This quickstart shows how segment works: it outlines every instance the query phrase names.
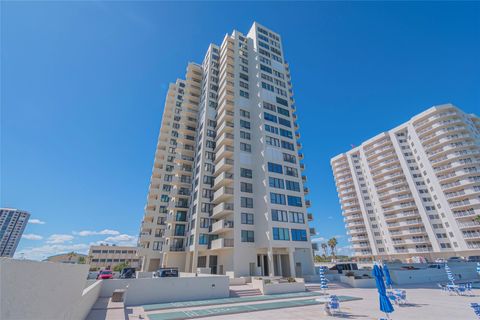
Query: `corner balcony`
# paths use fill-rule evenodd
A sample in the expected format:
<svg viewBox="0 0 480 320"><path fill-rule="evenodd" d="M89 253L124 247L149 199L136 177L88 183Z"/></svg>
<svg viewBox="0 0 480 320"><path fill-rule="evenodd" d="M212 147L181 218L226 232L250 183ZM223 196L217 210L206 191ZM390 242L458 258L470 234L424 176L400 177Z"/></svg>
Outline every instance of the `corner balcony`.
<svg viewBox="0 0 480 320"><path fill-rule="evenodd" d="M234 164L234 160L225 158L224 158L218 162L215 166L215 171L214 175L215 177L224 172L231 170Z"/></svg>
<svg viewBox="0 0 480 320"><path fill-rule="evenodd" d="M217 128L217 135L221 135L224 133L229 132L227 133L232 133L234 129L234 123L232 122L226 121Z"/></svg>
<svg viewBox="0 0 480 320"><path fill-rule="evenodd" d="M223 172L215 178L213 189L217 190L221 187L229 186L229 185L233 184L233 180L234 174L230 172Z"/></svg>
<svg viewBox="0 0 480 320"><path fill-rule="evenodd" d="M305 200L305 204L306 208L310 208L311 207L311 203L310 200Z"/></svg>
<svg viewBox="0 0 480 320"><path fill-rule="evenodd" d="M234 194L234 189L230 187L223 187L219 189L214 193L213 201L211 201L215 204L217 204L221 202L224 202L232 198Z"/></svg>
<svg viewBox="0 0 480 320"><path fill-rule="evenodd" d="M211 225L209 229L210 234L217 234L225 232L230 231L232 230L234 226L234 222L229 220L222 219L222 220L216 222Z"/></svg>
<svg viewBox="0 0 480 320"><path fill-rule="evenodd" d="M234 213L234 207L233 203L220 203L213 208L212 217L213 218L217 219L225 216Z"/></svg>
<svg viewBox="0 0 480 320"><path fill-rule="evenodd" d="M216 158L220 158L220 159L224 157L232 157L234 152L234 146L224 145L222 147L218 148L218 149L216 152Z"/></svg>
<svg viewBox="0 0 480 320"><path fill-rule="evenodd" d="M308 187L304 187L303 189L304 193L304 195L308 195L310 192L309 188Z"/></svg>
<svg viewBox="0 0 480 320"><path fill-rule="evenodd" d="M218 239L212 240L209 245L209 249L212 250L218 250L225 249L229 249L234 247L234 239L230 239L220 238Z"/></svg>
<svg viewBox="0 0 480 320"><path fill-rule="evenodd" d="M232 133L226 132L221 135L217 135L216 144L216 146L218 149L224 145L233 146L234 140L234 136Z"/></svg>
<svg viewBox="0 0 480 320"><path fill-rule="evenodd" d="M309 222L314 220L313 214L311 213L307 213L307 219Z"/></svg>
<svg viewBox="0 0 480 320"><path fill-rule="evenodd" d="M302 175L301 178L302 178L302 182L305 183L307 182L307 177L304 175Z"/></svg>

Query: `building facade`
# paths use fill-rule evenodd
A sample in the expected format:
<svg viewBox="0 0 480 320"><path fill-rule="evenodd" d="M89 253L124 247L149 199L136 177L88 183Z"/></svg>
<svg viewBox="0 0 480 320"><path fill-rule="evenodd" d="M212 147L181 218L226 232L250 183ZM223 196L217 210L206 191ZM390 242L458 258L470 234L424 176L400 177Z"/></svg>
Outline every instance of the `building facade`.
<svg viewBox="0 0 480 320"><path fill-rule="evenodd" d="M288 64L285 62L280 35L254 22L247 35L235 31L225 36L220 46L210 44L202 64L189 63L185 80L178 80L170 86L167 95L146 206L139 238L144 271L152 271L160 267L177 267L183 271L195 272L199 268L209 268L212 274L263 275L299 276L314 273L310 232L316 232L307 225L313 216L306 211L311 203L304 198L309 189L303 186L307 178L301 174L304 168L296 116Z"/></svg>
<svg viewBox="0 0 480 320"><path fill-rule="evenodd" d="M47 258L45 261L60 263L79 264L87 263L87 255L82 254L73 252L69 252L71 253L66 253L54 255Z"/></svg>
<svg viewBox="0 0 480 320"><path fill-rule="evenodd" d="M456 256L480 255L480 222L475 219L480 213L480 119L474 115L468 114L450 104L433 107L417 115L407 122L387 132L381 133L347 152L334 157L331 162L346 228L350 238L352 249L358 258L394 259L403 259L414 256L421 256L432 259Z"/></svg>
<svg viewBox="0 0 480 320"><path fill-rule="evenodd" d="M26 227L30 215L28 212L16 209L4 208L0 208L0 257L13 257L14 254L22 235Z"/></svg>
<svg viewBox="0 0 480 320"><path fill-rule="evenodd" d="M90 246L87 260L90 265L90 269L114 269L118 265L123 263L127 263L131 267L139 269L141 266L140 260L138 256L138 248L129 246L103 245Z"/></svg>

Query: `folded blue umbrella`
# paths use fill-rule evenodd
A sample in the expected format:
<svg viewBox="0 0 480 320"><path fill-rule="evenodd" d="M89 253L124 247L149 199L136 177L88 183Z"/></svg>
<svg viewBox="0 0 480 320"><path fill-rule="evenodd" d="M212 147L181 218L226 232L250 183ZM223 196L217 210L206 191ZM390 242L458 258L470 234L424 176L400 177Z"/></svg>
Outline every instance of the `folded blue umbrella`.
<svg viewBox="0 0 480 320"><path fill-rule="evenodd" d="M385 284L383 280L383 273L379 267L378 265L374 265L374 267L372 273L375 279L377 288L379 294L379 298L380 310L386 314L388 318L388 313L392 313L394 310L393 306L390 301L386 294L386 289Z"/></svg>
<svg viewBox="0 0 480 320"><path fill-rule="evenodd" d="M385 276L385 282L386 286L391 287L392 287L392 282L389 270L386 264L385 266L384 264L383 268L383 272Z"/></svg>

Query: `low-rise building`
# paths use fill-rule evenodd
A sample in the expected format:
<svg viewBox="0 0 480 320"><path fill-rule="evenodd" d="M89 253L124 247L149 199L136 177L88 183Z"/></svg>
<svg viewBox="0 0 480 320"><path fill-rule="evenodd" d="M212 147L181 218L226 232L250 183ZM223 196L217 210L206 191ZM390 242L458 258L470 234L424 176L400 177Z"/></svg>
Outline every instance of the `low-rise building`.
<svg viewBox="0 0 480 320"><path fill-rule="evenodd" d="M46 261L52 262L63 263L79 264L88 262L87 261L87 255L82 254L73 252L69 252L71 253L66 253L54 255L47 258Z"/></svg>
<svg viewBox="0 0 480 320"><path fill-rule="evenodd" d="M140 261L137 255L138 248L129 246L103 245L97 245L95 246L91 246L89 252L88 257L88 261L91 269L97 269L108 268L113 269L117 265L123 263L127 263L130 267L140 268Z"/></svg>

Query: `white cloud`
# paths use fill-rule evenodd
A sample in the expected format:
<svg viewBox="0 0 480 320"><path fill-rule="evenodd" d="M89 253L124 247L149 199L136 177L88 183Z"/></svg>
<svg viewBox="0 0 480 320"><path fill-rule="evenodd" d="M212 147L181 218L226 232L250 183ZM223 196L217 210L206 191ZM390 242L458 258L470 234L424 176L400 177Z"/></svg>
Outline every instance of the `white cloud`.
<svg viewBox="0 0 480 320"><path fill-rule="evenodd" d="M30 219L29 218L28 223L33 224L40 224L42 225L46 223L46 222L43 221L38 219Z"/></svg>
<svg viewBox="0 0 480 320"><path fill-rule="evenodd" d="M327 219L332 220L333 218L333 216L328 216Z"/></svg>
<svg viewBox="0 0 480 320"><path fill-rule="evenodd" d="M67 242L72 240L75 238L71 235L65 234L53 234L47 239L46 243L51 244L59 244Z"/></svg>
<svg viewBox="0 0 480 320"><path fill-rule="evenodd" d="M37 247L30 247L17 251L14 258L23 258L31 260L43 260L50 256L58 254L66 253L74 251L80 253L86 254L88 251L89 245L82 243L78 244L74 244L66 245L60 244L44 245Z"/></svg>
<svg viewBox="0 0 480 320"><path fill-rule="evenodd" d="M23 239L32 240L42 240L43 238L42 236L34 234L23 234L22 237Z"/></svg>
<svg viewBox="0 0 480 320"><path fill-rule="evenodd" d="M327 240L323 237L317 237L315 238L311 238L311 242L318 243L326 241Z"/></svg>
<svg viewBox="0 0 480 320"><path fill-rule="evenodd" d="M93 231L85 230L78 232L73 232L73 234L81 236L85 236L104 235L119 235L120 233L119 231L115 230L107 229L103 229L105 230L97 231Z"/></svg>
<svg viewBox="0 0 480 320"><path fill-rule="evenodd" d="M104 241L101 241L101 243L115 244L120 245L132 246L136 246L137 242L137 237L125 234L121 234L119 235L107 237Z"/></svg>

